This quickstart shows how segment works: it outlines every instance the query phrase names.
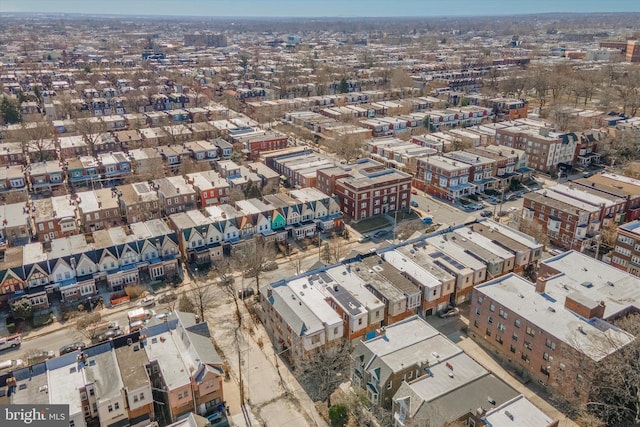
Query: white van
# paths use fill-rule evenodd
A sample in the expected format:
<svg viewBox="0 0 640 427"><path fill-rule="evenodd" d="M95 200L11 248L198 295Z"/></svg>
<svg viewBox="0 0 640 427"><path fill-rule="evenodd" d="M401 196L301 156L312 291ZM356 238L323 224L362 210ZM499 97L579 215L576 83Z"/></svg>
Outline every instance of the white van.
<svg viewBox="0 0 640 427"><path fill-rule="evenodd" d="M0 373L3 373L13 371L17 369L19 369L25 366L24 362L20 359L16 359L14 360L7 360L0 362Z"/></svg>

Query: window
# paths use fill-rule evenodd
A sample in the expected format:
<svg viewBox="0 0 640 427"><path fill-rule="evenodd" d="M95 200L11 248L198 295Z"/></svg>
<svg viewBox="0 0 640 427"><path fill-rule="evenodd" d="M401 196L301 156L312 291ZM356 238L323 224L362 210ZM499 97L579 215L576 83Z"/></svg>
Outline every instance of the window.
<svg viewBox="0 0 640 427"><path fill-rule="evenodd" d="M514 333L512 336L513 341L516 341L516 343L518 339L518 335Z"/></svg>
<svg viewBox="0 0 640 427"><path fill-rule="evenodd" d="M480 309L478 308L476 308L476 313L475 311L476 315L480 315Z"/></svg>
<svg viewBox="0 0 640 427"><path fill-rule="evenodd" d="M486 330L486 334L487 336L491 336L491 332L490 329L487 328Z"/></svg>
<svg viewBox="0 0 640 427"><path fill-rule="evenodd" d="M517 328L521 327L520 326L520 319L516 319L514 323L514 326Z"/></svg>
<svg viewBox="0 0 640 427"><path fill-rule="evenodd" d="M534 335L535 337L535 332L531 327L527 326L526 328L526 332L528 336L529 335L533 337Z"/></svg>
<svg viewBox="0 0 640 427"><path fill-rule="evenodd" d="M478 328L479 326L478 321L476 320L474 320L474 327Z"/></svg>
<svg viewBox="0 0 640 427"><path fill-rule="evenodd" d="M543 354L543 358L545 361L549 361L550 359L550 357L548 353L544 352Z"/></svg>
<svg viewBox="0 0 640 427"><path fill-rule="evenodd" d="M510 351L515 354L516 353L516 349L514 345L512 344L510 347Z"/></svg>
<svg viewBox="0 0 640 427"><path fill-rule="evenodd" d="M119 402L115 402L114 405L114 409L117 410L119 409Z"/></svg>
<svg viewBox="0 0 640 427"><path fill-rule="evenodd" d="M480 295L477 299L478 304L482 304L483 300L483 297L481 296Z"/></svg>
<svg viewBox="0 0 640 427"><path fill-rule="evenodd" d="M359 318L358 321L358 325L362 325L362 318Z"/></svg>
<svg viewBox="0 0 640 427"><path fill-rule="evenodd" d="M112 405L108 405L108 412L113 412L113 407ZM181 397L179 393L179 398L181 398Z"/></svg>
<svg viewBox="0 0 640 427"><path fill-rule="evenodd" d="M493 312L495 311L495 306L496 305L492 304L490 306L490 311Z"/></svg>
<svg viewBox="0 0 640 427"><path fill-rule="evenodd" d="M503 319L507 319L508 317L508 315L506 311L502 309L500 309L499 312L499 316L503 318Z"/></svg>
<svg viewBox="0 0 640 427"><path fill-rule="evenodd" d="M503 323L499 322L497 327L498 327L499 332L500 331L505 331L506 328L505 327Z"/></svg>
<svg viewBox="0 0 640 427"><path fill-rule="evenodd" d="M488 316L488 323L491 324L493 323L493 318L492 316Z"/></svg>
<svg viewBox="0 0 640 427"><path fill-rule="evenodd" d="M545 346L553 350L555 350L556 346L555 342L551 341L550 339L546 339Z"/></svg>
<svg viewBox="0 0 640 427"><path fill-rule="evenodd" d="M137 400L139 400L137 395L134 395L133 398L133 402L135 403L139 401Z"/></svg>
<svg viewBox="0 0 640 427"><path fill-rule="evenodd" d="M410 381L413 377L413 371L409 371L407 379L408 378Z"/></svg>
<svg viewBox="0 0 640 427"><path fill-rule="evenodd" d="M94 396L95 394L95 392L93 388L90 388L89 390L89 394L90 396Z"/></svg>
<svg viewBox="0 0 640 427"><path fill-rule="evenodd" d="M392 381L389 381L386 388L387 388L387 390L393 389L392 388Z"/></svg>

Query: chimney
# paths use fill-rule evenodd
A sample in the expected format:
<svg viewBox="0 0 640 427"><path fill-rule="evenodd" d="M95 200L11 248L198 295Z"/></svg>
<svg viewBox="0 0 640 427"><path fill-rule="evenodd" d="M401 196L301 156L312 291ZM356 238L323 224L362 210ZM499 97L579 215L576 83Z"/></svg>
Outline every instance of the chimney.
<svg viewBox="0 0 640 427"><path fill-rule="evenodd" d="M537 293L544 293L546 288L548 277L540 276L538 276L536 282L535 289Z"/></svg>

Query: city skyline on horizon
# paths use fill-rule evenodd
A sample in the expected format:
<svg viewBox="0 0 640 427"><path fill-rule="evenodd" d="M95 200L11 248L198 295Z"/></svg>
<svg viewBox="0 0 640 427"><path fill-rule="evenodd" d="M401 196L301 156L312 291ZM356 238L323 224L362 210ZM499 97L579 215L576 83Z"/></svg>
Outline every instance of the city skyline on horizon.
<svg viewBox="0 0 640 427"><path fill-rule="evenodd" d="M83 0L3 0L0 4L0 13L88 14L123 15L206 17L219 17L312 18L401 17L449 17L502 16L532 14L563 13L599 13L640 12L640 3L636 0L564 0L560 2L553 0L539 0L535 2L514 2L502 0L489 0L485 2L474 0L458 0L452 9L450 3L432 0L402 0L393 3L393 8L389 9L389 2L385 0L351 0L347 2L339 0L311 0L307 1L285 0L237 0L233 2L217 0L182 0L178 2L174 0L111 0L107 3Z"/></svg>

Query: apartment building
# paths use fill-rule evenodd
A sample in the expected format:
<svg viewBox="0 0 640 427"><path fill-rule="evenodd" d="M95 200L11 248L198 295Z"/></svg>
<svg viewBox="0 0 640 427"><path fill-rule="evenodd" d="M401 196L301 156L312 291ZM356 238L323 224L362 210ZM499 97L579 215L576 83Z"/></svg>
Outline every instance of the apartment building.
<svg viewBox="0 0 640 427"><path fill-rule="evenodd" d="M348 165L318 170L318 189L324 193L337 195L341 204L341 209L344 214L356 220L364 219L381 214L390 213L409 208L412 175L393 169L387 169L381 164L369 159L361 159Z"/></svg>
<svg viewBox="0 0 640 427"><path fill-rule="evenodd" d="M559 167L573 164L576 151L579 139L577 135L573 133L558 133L550 131L549 128L524 125L498 129L496 133L496 145L523 150L528 156L529 167L545 173L555 173Z"/></svg>
<svg viewBox="0 0 640 427"><path fill-rule="evenodd" d="M623 216L616 212L615 222L633 221L640 218L640 180L635 179L621 175L610 173L600 173L593 176L572 181L573 185L593 190L597 190L599 194L603 196L608 195L627 200L624 209Z"/></svg>
<svg viewBox="0 0 640 427"><path fill-rule="evenodd" d="M498 181L495 176L497 169L497 163L494 159L464 150L465 151L454 151L443 154L443 156L453 160L462 162L470 165L468 180L476 187L474 192L483 192L488 189L493 189L497 187Z"/></svg>
<svg viewBox="0 0 640 427"><path fill-rule="evenodd" d="M477 286L474 291L471 310L471 336L496 353L499 357L529 378L538 381L556 393L583 401L587 398L588 384L599 364L606 363L609 355L634 340L632 335L610 324L608 320L617 318L637 309L640 302L636 297L637 283L636 277L575 251L570 251L544 261L540 265L536 284L514 274L509 274Z"/></svg>
<svg viewBox="0 0 640 427"><path fill-rule="evenodd" d="M619 226L615 246L611 255L611 265L636 276L640 276L640 220L636 220Z"/></svg>

